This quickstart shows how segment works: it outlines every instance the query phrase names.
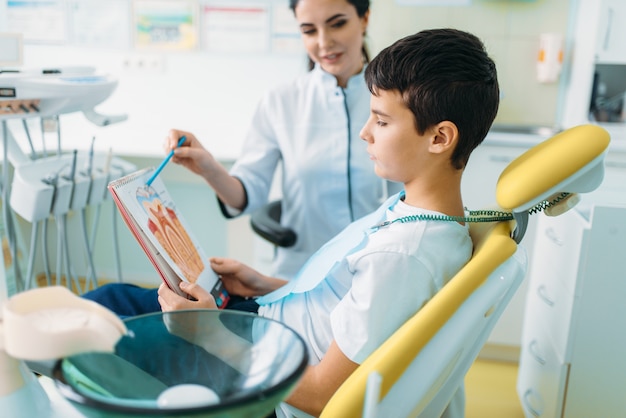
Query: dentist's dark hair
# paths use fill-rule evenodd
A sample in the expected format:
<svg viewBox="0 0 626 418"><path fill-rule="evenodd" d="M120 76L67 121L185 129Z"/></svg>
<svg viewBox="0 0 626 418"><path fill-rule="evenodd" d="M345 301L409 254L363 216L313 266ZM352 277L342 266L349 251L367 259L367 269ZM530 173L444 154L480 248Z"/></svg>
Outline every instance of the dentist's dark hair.
<svg viewBox="0 0 626 418"><path fill-rule="evenodd" d="M472 152L485 138L498 111L500 94L495 63L488 55L481 40L472 34L454 29L436 29L422 31L399 40L379 53L365 69L365 80L372 94L377 95L379 90L399 92L408 108L413 113L417 133L422 134L429 128L443 121L450 121L456 125L459 133L459 140L451 158L452 165L458 169L464 169Z"/></svg>
<svg viewBox="0 0 626 418"><path fill-rule="evenodd" d="M345 0L350 4L354 6L357 12L357 14L361 19L369 11L370 7L370 0ZM364 41L362 48L362 52L364 63L370 63L370 55L367 46ZM296 16L296 8L301 0L289 0L289 7ZM308 69L311 70L315 67L315 63L309 56L308 61Z"/></svg>

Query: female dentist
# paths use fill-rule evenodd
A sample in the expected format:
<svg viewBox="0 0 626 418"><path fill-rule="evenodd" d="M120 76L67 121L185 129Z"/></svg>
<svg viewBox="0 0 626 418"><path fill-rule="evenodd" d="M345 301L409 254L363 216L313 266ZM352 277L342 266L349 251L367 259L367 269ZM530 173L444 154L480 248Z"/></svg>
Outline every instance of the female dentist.
<svg viewBox="0 0 626 418"><path fill-rule="evenodd" d="M229 172L222 166L192 133L179 130L170 131L165 144L166 151L174 150L173 161L203 177L216 193L223 215L228 218L252 212L266 204L275 172L281 162L282 186L282 208L281 223L293 229L298 236L294 247L278 249L273 266L273 276L290 279L317 249L353 221L375 210L387 195L399 191L400 186L394 184L389 191L386 183L375 175L372 164L359 136L359 131L368 119L370 95L363 78L364 68L369 59L364 40L369 18L369 0L290 0L290 6L296 18L309 59L309 72L268 92L259 103L243 146L242 154ZM183 134L187 138L181 147L175 148Z"/></svg>

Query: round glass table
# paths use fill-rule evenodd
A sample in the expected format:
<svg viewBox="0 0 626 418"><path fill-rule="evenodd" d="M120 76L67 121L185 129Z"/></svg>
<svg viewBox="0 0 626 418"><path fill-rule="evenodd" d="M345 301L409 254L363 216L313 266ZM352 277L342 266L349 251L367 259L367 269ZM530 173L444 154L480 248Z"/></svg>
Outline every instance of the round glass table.
<svg viewBox="0 0 626 418"><path fill-rule="evenodd" d="M111 417L138 416L215 417L266 417L285 398L301 376L308 362L307 350L303 339L290 328L279 322L248 313L224 310L194 310L149 314L123 320L129 332L119 340L113 353L93 352L69 356L58 362L53 370L53 378L58 391L86 416Z"/></svg>

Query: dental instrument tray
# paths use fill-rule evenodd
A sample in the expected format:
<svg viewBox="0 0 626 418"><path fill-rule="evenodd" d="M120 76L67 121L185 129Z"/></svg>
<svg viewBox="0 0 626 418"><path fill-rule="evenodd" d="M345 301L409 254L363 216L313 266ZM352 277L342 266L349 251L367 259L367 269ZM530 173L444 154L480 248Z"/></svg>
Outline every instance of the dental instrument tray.
<svg viewBox="0 0 626 418"><path fill-rule="evenodd" d="M94 68L85 66L76 67L64 67L57 69L33 69L9 71L0 71L0 120L11 119L21 119L27 117L45 117L81 111L93 111L94 107L101 103L110 96L117 86L118 82L112 75L97 74Z"/></svg>

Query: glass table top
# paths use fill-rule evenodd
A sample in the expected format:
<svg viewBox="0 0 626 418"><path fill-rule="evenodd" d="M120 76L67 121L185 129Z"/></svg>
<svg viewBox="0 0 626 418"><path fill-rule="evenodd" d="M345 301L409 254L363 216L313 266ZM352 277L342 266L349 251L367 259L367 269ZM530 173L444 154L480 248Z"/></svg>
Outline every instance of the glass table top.
<svg viewBox="0 0 626 418"><path fill-rule="evenodd" d="M108 416L140 415L145 416L195 416L264 417L287 396L302 374L308 362L306 347L301 337L290 328L279 322L248 313L224 310L195 310L152 314L129 318L124 321L129 332L116 344L114 353L92 352L70 356L57 363L53 374L58 390L87 415Z"/></svg>

